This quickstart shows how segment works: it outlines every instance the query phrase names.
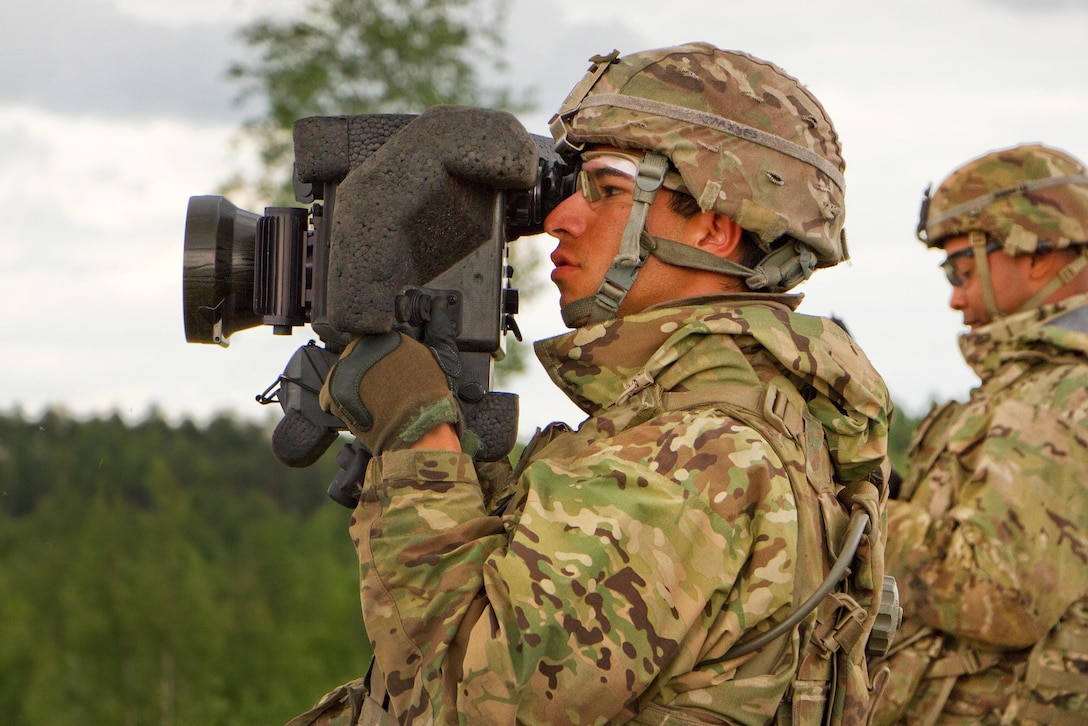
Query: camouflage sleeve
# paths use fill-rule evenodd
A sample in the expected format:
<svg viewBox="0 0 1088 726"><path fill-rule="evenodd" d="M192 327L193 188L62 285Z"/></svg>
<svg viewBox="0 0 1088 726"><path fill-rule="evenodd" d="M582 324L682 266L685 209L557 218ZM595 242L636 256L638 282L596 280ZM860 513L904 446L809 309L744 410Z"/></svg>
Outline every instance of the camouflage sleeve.
<svg viewBox="0 0 1088 726"><path fill-rule="evenodd" d="M352 535L360 554L364 619L397 712L448 723L602 723L629 719L654 696L669 699L694 685L676 686L700 660L721 654L745 632L782 616L791 607L797 524L792 491L780 463L749 428L744 436L722 436L722 419L713 420L714 440L708 447L689 426L672 429L676 446L661 446L662 429L653 430L656 454L630 440L591 450L576 442L580 455L543 457L525 469L518 517L487 516L469 458L462 455L404 451L386 453L371 466L362 501L353 518ZM789 680L762 676L771 711ZM699 678L728 681L733 672L717 665ZM732 708L752 710L765 694L753 689L751 703L734 702Z"/></svg>
<svg viewBox="0 0 1088 726"><path fill-rule="evenodd" d="M942 452L933 461L910 503L895 502L889 507L888 570L898 579L905 611L937 629L1002 648L1019 649L1038 641L1058 620L1067 607L1088 589L1088 439L1083 423L1085 411L1063 409L1052 391L1041 397L1029 389L983 411L968 407L956 426L946 432ZM917 450L934 446L931 440ZM1042 406L1027 401L1047 401Z"/></svg>

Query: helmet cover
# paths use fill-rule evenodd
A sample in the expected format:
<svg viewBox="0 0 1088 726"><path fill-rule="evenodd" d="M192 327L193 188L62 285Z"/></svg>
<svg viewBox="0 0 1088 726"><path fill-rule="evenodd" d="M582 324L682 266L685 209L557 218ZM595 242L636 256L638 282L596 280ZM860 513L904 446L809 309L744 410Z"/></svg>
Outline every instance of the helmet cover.
<svg viewBox="0 0 1088 726"><path fill-rule="evenodd" d="M816 267L828 267L848 258L843 231L844 215L845 167L838 136L821 103L796 80L775 65L739 51L725 51L703 42L625 55L598 56L586 77L575 87L551 122L555 141L577 148L592 144L658 152L667 156L702 209L723 213L754 234L765 252L783 246L772 244L784 235L806 245L815 255Z"/></svg>
<svg viewBox="0 0 1088 726"><path fill-rule="evenodd" d="M1012 255L1033 253L1042 246L1055 249L1088 244L1088 173L1082 163L1066 152L1039 144L1026 144L990 152L963 165L951 173L931 196L927 190L922 204L917 235L929 247L941 247L949 237L982 231L1001 243L1005 252Z"/></svg>

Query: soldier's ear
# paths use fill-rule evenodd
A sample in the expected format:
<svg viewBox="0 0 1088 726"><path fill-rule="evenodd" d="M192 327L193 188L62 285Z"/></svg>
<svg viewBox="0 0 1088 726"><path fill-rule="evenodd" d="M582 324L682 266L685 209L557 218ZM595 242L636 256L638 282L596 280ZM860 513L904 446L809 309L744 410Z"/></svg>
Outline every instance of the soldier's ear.
<svg viewBox="0 0 1088 726"><path fill-rule="evenodd" d="M741 241L743 230L735 220L723 214L711 211L701 213L690 220L694 225L694 233L697 239L695 246L723 258L729 259L736 253Z"/></svg>
<svg viewBox="0 0 1088 726"><path fill-rule="evenodd" d="M1046 281L1054 277L1070 262L1076 257L1076 248L1066 248L1057 250L1047 250L1030 255L1030 261L1027 267L1027 273L1030 279Z"/></svg>

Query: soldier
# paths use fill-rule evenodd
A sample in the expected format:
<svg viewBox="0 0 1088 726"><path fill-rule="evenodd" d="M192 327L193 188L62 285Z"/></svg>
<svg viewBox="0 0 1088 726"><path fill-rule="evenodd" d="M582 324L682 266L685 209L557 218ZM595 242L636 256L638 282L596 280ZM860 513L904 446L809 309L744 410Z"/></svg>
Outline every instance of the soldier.
<svg viewBox="0 0 1088 726"><path fill-rule="evenodd" d="M544 227L559 242L551 257L563 315L572 332L536 344L537 353L556 385L589 415L577 430L553 423L529 443L506 485L492 496L460 445L459 414L430 351L408 337L383 347L366 337L345 350L322 391L324 406L347 421L374 420L372 429L350 428L376 456L369 466L350 528L360 560L362 612L375 654L369 677L334 692L300 723L409 722L505 724L716 723L819 722L825 711L850 724L866 716L870 688L863 651L880 595L886 445L890 403L884 383L854 342L830 320L795 313L801 296L787 292L818 269L845 260L843 169L838 137L822 106L800 83L777 67L743 53L693 44L628 55L598 56L551 122L555 141L580 159L579 190L552 210ZM853 522L870 522L848 579L795 622L787 620L820 585Z"/></svg>
<svg viewBox="0 0 1088 726"><path fill-rule="evenodd" d="M900 501L890 503L886 567L898 580L906 616L890 659L891 679L876 722L914 724L1083 724L1088 719L1088 330L1088 173L1079 161L1059 150L1035 144L991 152L960 167L923 201L918 236L929 247L944 251L943 267L952 288L951 305L970 329L959 340L965 359L982 380L966 402L935 408L916 431Z"/></svg>

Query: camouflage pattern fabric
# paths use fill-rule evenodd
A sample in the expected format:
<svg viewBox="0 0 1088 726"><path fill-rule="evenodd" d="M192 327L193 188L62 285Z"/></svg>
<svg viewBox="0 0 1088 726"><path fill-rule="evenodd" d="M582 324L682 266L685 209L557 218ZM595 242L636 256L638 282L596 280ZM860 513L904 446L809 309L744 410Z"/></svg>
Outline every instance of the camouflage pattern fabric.
<svg viewBox="0 0 1088 726"><path fill-rule="evenodd" d="M1088 723L1088 419L1088 295L1081 295L972 330L960 339L965 358L982 380L966 403L954 403L933 411L916 432L903 491L914 491L909 501L890 502L886 569L897 578L905 614L904 632L917 632L917 640L887 660L892 670L891 687L877 723L997 724L1002 723ZM946 697L942 713L926 720L927 709L938 708ZM908 701L903 718L896 722L894 713Z"/></svg>
<svg viewBox="0 0 1088 726"><path fill-rule="evenodd" d="M591 416L576 431L550 426L530 444L515 472L508 504L499 517L491 515L469 456L443 452L393 451L373 460L350 529L360 558L362 610L394 712L403 723L598 724L627 722L652 704L710 723L766 724L790 686L799 655L798 631L748 655L716 664L702 662L722 655L741 638L764 632L792 610L795 578L818 573L797 573L799 550L826 553L825 542L799 542L799 513L786 469L811 463L783 461L756 431L711 405L664 411L644 394L647 384L693 395L718 387L760 388L771 377L792 381L810 400L809 415L821 422L830 446L823 458L847 480L865 480L885 459L889 402L883 382L851 339L831 321L796 314L778 297L761 305L726 296L595 324L538 344L538 354L555 382Z"/></svg>
<svg viewBox="0 0 1088 726"><path fill-rule="evenodd" d="M923 202L918 229L919 238L930 247L941 247L948 237L979 230L1002 242L1004 250L1010 255L1032 253L1044 242L1053 249L1088 244L1088 172L1080 162L1066 152L1040 144L1026 144L988 153L963 165L942 182L932 197L927 194Z"/></svg>
<svg viewBox="0 0 1088 726"><path fill-rule="evenodd" d="M707 43L693 43L620 57L594 58L595 65L565 100L551 123L553 137L575 144L604 144L666 154L703 210L722 212L756 235L766 250L783 235L805 243L815 254L817 267L828 267L848 258L842 228L844 223L845 167L839 138L825 109L804 85L776 65L742 52L721 50Z"/></svg>

